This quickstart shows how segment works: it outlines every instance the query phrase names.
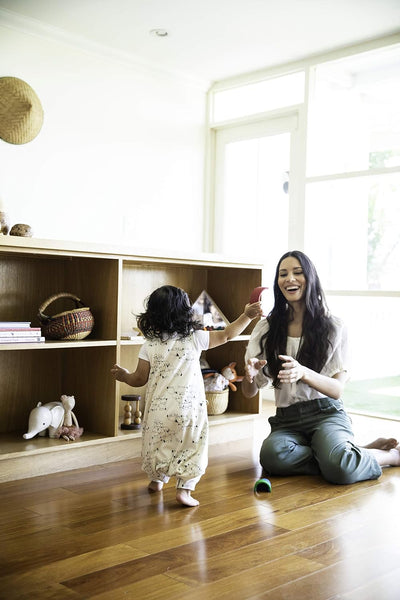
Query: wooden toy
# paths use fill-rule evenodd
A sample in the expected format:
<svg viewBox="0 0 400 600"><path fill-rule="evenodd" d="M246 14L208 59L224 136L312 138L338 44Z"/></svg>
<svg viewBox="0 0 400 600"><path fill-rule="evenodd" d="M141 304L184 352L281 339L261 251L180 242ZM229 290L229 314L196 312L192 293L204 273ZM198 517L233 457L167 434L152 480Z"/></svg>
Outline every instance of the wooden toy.
<svg viewBox="0 0 400 600"><path fill-rule="evenodd" d="M124 412L124 419L121 425L121 429L128 430L135 430L141 428L141 418L142 414L140 410L140 403L141 395L133 395L127 394L121 396L121 400L125 401ZM133 423L132 420L132 407L131 402L136 402L136 408L133 414Z"/></svg>

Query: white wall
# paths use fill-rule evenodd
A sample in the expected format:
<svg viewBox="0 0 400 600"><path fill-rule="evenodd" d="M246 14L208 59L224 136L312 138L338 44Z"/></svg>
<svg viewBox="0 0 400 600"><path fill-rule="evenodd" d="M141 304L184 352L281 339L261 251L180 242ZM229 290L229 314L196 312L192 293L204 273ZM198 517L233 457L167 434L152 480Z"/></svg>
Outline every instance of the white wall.
<svg viewBox="0 0 400 600"><path fill-rule="evenodd" d="M140 248L201 250L202 238L205 103L205 91L171 75L100 56L62 42L20 31L0 25L0 76L14 76L25 80L37 93L42 103L45 115L43 127L37 138L25 145L11 145L0 139L0 197L12 223L29 223L33 228L35 237L42 238L125 244Z"/></svg>

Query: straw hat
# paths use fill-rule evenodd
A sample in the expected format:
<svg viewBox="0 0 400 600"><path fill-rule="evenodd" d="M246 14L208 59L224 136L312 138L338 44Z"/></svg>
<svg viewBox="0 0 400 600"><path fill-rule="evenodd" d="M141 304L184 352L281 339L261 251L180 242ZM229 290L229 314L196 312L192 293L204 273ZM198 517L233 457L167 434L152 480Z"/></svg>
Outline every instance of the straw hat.
<svg viewBox="0 0 400 600"><path fill-rule="evenodd" d="M34 139L38 134L42 126L43 120L43 110L39 98L31 87L24 81L15 77L0 77L0 138L9 143L14 144L24 144Z"/></svg>

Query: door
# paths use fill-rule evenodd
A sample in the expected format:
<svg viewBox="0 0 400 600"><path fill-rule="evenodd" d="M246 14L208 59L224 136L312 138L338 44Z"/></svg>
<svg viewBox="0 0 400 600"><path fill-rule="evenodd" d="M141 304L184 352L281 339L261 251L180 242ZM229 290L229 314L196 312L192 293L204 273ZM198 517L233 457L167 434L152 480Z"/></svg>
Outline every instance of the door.
<svg viewBox="0 0 400 600"><path fill-rule="evenodd" d="M295 150L297 137L297 114L287 117L277 118L249 124L221 129L216 132L214 250L229 256L245 258L264 264L267 272L274 268L278 259L288 248L290 232L290 225L296 212L296 195L292 188L292 182L296 179L291 172L292 155ZM265 276L271 281L274 274Z"/></svg>

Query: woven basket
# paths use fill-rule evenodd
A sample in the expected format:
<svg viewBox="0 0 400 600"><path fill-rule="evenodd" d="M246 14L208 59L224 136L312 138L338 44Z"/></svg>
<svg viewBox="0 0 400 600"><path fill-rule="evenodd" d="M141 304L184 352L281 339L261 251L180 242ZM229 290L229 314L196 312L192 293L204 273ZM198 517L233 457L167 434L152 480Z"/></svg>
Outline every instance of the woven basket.
<svg viewBox="0 0 400 600"><path fill-rule="evenodd" d="M61 340L81 340L88 336L92 331L94 324L94 319L89 307L84 307L84 303L79 298L72 294L68 293L60 293L52 296L45 301L39 308L38 317L41 324L42 334L46 339ZM75 304L75 309L63 312L50 317L43 313L51 303L60 298L65 298L72 299Z"/></svg>
<svg viewBox="0 0 400 600"><path fill-rule="evenodd" d="M207 411L208 415L218 415L224 413L227 409L228 405L229 393L229 388L225 389L225 390L217 392L212 392L206 391Z"/></svg>

